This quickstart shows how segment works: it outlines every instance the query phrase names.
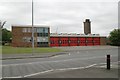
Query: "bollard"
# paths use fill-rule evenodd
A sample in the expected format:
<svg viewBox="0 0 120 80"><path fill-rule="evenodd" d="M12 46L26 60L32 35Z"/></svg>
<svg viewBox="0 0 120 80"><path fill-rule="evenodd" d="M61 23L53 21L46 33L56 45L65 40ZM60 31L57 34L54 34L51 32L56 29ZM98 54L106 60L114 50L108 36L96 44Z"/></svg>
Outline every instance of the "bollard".
<svg viewBox="0 0 120 80"><path fill-rule="evenodd" d="M110 70L110 55L107 55L107 70Z"/></svg>

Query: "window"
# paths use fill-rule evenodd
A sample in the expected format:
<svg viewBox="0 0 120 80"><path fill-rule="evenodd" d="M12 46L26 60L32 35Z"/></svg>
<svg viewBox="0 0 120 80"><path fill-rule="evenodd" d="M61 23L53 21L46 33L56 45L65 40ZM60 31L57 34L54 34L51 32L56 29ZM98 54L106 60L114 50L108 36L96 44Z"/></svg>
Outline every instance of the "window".
<svg viewBox="0 0 120 80"><path fill-rule="evenodd" d="M32 32L32 28L28 28L28 32Z"/></svg>
<svg viewBox="0 0 120 80"><path fill-rule="evenodd" d="M23 28L22 32L32 32L32 28ZM36 32L36 28L34 28L34 32Z"/></svg>
<svg viewBox="0 0 120 80"><path fill-rule="evenodd" d="M37 32L37 30L38 29L34 28L34 32ZM31 29L31 31L32 31L32 30Z"/></svg>
<svg viewBox="0 0 120 80"><path fill-rule="evenodd" d="M42 37L42 33L37 33L38 38L39 37Z"/></svg>
<svg viewBox="0 0 120 80"><path fill-rule="evenodd" d="M48 33L48 28L43 28L45 29L45 33Z"/></svg>
<svg viewBox="0 0 120 80"><path fill-rule="evenodd" d="M63 41L59 40L59 44L62 44L62 42Z"/></svg>
<svg viewBox="0 0 120 80"><path fill-rule="evenodd" d="M71 40L67 41L70 43L71 43Z"/></svg>
<svg viewBox="0 0 120 80"><path fill-rule="evenodd" d="M45 36L48 36L48 33L45 33Z"/></svg>
<svg viewBox="0 0 120 80"><path fill-rule="evenodd" d="M37 28L37 33L43 33L43 28Z"/></svg>
<svg viewBox="0 0 120 80"><path fill-rule="evenodd" d="M38 34L37 32L37 36L40 36L39 32Z"/></svg>
<svg viewBox="0 0 120 80"><path fill-rule="evenodd" d="M37 42L38 45L44 44L48 44L48 42Z"/></svg>
<svg viewBox="0 0 120 80"><path fill-rule="evenodd" d="M23 32L27 32L27 28L23 28L22 31Z"/></svg>
<svg viewBox="0 0 120 80"><path fill-rule="evenodd" d="M23 37L23 42L31 42L31 37Z"/></svg>
<svg viewBox="0 0 120 80"><path fill-rule="evenodd" d="M37 42L48 42L48 37L37 37Z"/></svg>
<svg viewBox="0 0 120 80"><path fill-rule="evenodd" d="M37 36L40 37L48 37L48 33L37 33Z"/></svg>

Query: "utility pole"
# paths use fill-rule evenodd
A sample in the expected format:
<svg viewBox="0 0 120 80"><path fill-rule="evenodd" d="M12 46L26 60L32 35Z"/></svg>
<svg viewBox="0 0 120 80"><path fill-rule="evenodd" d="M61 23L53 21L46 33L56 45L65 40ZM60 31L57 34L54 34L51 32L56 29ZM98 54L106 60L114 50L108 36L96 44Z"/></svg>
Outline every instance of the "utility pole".
<svg viewBox="0 0 120 80"><path fill-rule="evenodd" d="M33 0L32 1L32 56L34 52L34 12L33 8L34 4L33 6Z"/></svg>

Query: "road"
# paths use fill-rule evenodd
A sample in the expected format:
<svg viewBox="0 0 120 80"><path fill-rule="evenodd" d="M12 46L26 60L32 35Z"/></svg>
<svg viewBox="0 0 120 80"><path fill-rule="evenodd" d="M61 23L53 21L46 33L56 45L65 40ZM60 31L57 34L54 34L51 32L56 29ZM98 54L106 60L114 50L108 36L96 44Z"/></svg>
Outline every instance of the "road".
<svg viewBox="0 0 120 80"><path fill-rule="evenodd" d="M79 50L69 51L68 54L60 55L52 57L46 58L36 58L24 59L20 59L4 60L2 62L2 77L5 78L18 78L35 77L35 76L39 77L41 77L37 75L39 75L49 73L55 71L59 71L57 72L61 71L70 70L79 69L88 68L96 65L105 64L106 62L106 55L109 54L111 55L111 62L117 62L118 60L118 49L116 48L112 48L114 49L104 49L88 50Z"/></svg>

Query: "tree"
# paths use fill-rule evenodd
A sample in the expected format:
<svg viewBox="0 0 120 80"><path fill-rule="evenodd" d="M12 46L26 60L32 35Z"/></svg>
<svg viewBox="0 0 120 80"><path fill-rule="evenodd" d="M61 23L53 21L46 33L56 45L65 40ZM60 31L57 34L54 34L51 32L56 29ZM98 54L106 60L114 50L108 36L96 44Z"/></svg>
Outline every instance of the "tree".
<svg viewBox="0 0 120 80"><path fill-rule="evenodd" d="M9 30L8 32L8 30L3 28L6 23L6 21L1 21L0 19L0 36L2 33L2 37L0 37L0 44L1 46L1 42L3 46L6 42L10 41L9 38L10 36L11 38L11 34Z"/></svg>
<svg viewBox="0 0 120 80"><path fill-rule="evenodd" d="M2 22L1 20L0 23L0 28L2 29L6 22L7 21Z"/></svg>
<svg viewBox="0 0 120 80"><path fill-rule="evenodd" d="M110 32L109 41L110 39L111 44L116 46L120 46L120 29L114 29L114 30Z"/></svg>
<svg viewBox="0 0 120 80"><path fill-rule="evenodd" d="M4 28L2 30L2 44L3 46L6 42L7 43L11 42L12 35L11 31L8 30Z"/></svg>

